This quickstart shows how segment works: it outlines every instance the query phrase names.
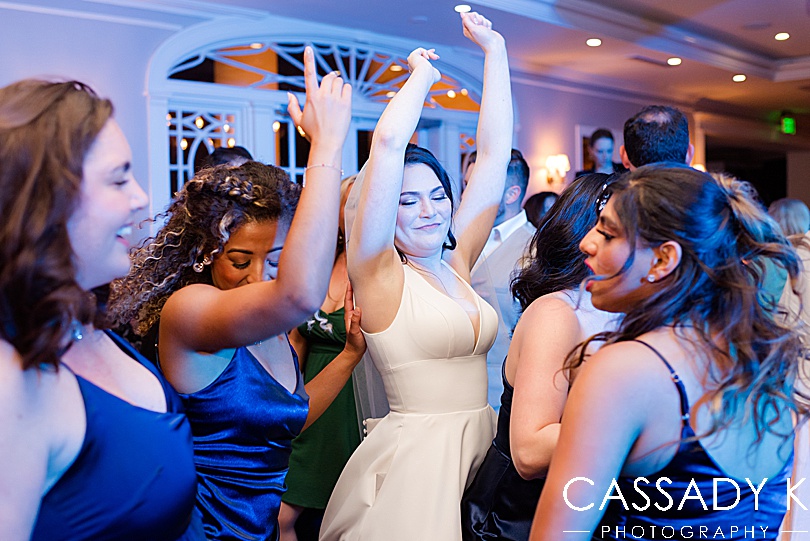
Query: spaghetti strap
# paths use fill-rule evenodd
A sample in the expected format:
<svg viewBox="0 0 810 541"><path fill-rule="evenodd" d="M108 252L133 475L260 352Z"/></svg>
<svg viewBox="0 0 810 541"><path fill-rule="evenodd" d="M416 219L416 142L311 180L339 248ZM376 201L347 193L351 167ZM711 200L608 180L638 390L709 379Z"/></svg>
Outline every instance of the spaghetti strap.
<svg viewBox="0 0 810 541"><path fill-rule="evenodd" d="M661 359L670 372L672 379L676 386L680 397L682 417L683 426L688 426L688 422L690 415L690 410L688 398L683 383L677 373L670 364L659 351L649 344L641 340L635 339L633 341L642 344L651 350L657 356Z"/></svg>

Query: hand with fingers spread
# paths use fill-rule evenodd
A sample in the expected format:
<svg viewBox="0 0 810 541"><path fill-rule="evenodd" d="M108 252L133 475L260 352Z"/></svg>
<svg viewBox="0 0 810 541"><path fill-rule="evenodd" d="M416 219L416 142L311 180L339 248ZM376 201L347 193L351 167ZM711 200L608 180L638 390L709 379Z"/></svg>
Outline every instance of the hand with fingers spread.
<svg viewBox="0 0 810 541"><path fill-rule="evenodd" d="M347 282L344 304L344 319L346 330L346 344L343 350L349 354L357 357L358 362L366 350L366 344L365 339L360 329L360 325L362 312L360 308L354 305L354 296L352 287L350 282Z"/></svg>
<svg viewBox="0 0 810 541"><path fill-rule="evenodd" d="M296 126L303 130L305 134L311 141L333 145L343 146L351 120L351 102L352 90L350 85L345 83L337 72L331 72L323 77L319 85L317 80L316 65L312 48L306 47L304 54L306 101L303 111L296 96L288 92L289 103L288 112Z"/></svg>
<svg viewBox="0 0 810 541"><path fill-rule="evenodd" d="M431 61L439 59L439 56L435 53L435 49L426 49L420 47L411 52L407 59L410 71L415 73L418 69L421 70L432 69L433 83L438 82L441 78L441 72L431 64Z"/></svg>
<svg viewBox="0 0 810 541"><path fill-rule="evenodd" d="M492 23L484 16L476 12L470 12L466 13L461 13L462 24L464 36L480 46L486 54L498 47L503 47L505 44L504 38L496 31L492 29Z"/></svg>

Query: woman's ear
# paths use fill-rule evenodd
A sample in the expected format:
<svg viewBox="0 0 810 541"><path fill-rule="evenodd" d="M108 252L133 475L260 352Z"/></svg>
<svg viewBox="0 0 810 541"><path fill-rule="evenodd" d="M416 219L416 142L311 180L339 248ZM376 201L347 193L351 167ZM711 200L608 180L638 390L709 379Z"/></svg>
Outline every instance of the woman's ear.
<svg viewBox="0 0 810 541"><path fill-rule="evenodd" d="M682 256L682 248L678 242L674 241L667 241L657 247L653 248L653 253L656 259L651 265L650 274L656 282L662 280L674 271L680 263Z"/></svg>

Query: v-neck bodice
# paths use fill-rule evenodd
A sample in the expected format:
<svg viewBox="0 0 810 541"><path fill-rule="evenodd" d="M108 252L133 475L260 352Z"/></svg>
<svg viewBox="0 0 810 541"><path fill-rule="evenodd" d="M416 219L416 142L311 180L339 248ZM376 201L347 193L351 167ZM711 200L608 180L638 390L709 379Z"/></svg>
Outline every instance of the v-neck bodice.
<svg viewBox="0 0 810 541"><path fill-rule="evenodd" d="M407 264L404 268L405 276L401 303L393 322L386 330L376 333L364 333L370 354L382 376L392 411L429 413L480 409L487 404L486 354L496 337L498 324L496 311L471 290L479 309L480 326L477 339L468 313L455 300L438 290Z"/></svg>

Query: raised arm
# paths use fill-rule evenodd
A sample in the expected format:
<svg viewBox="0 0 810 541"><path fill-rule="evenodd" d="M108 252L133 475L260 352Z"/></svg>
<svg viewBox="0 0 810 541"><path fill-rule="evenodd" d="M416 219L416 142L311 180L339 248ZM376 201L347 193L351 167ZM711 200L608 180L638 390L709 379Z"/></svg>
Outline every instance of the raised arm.
<svg viewBox="0 0 810 541"><path fill-rule="evenodd" d="M213 351L250 344L262 339L283 333L300 323L319 308L325 296L331 270L337 232L342 149L351 119L351 88L334 73L327 74L318 86L312 50L308 48L305 53L306 105L302 112L295 97L291 95L289 111L293 121L305 131L312 140L305 184L280 258L277 279L269 281L259 281L229 290L222 290L204 285L192 285L177 291L167 302L161 314L161 354L166 337L184 350L199 351Z"/></svg>
<svg viewBox="0 0 810 541"><path fill-rule="evenodd" d="M395 227L403 176L405 150L416 128L428 90L441 76L429 61L438 57L433 51L420 48L409 54L408 61L412 73L399 92L389 102L375 128L368 162L365 167L365 177L362 183L357 210L347 249L347 266L359 305L364 307L363 328L372 332L383 330L393 318L398 307L404 278L401 269L397 272L400 262L394 247Z"/></svg>
<svg viewBox="0 0 810 541"><path fill-rule="evenodd" d="M580 328L577 318L571 306L561 299L546 296L536 300L526 309L516 327L506 363L507 375L514 369L513 385L514 389L510 428L510 446L513 460L518 473L526 479L545 477L559 436L560 422L568 393L569 383L562 370L567 355L579 342Z"/></svg>
<svg viewBox="0 0 810 541"><path fill-rule="evenodd" d="M504 39L499 33L493 30L491 22L477 13L461 13L465 36L481 47L485 55L482 99L476 135L477 149L477 159L454 220L454 232L458 242L457 250L446 252L448 261L461 276L467 276L484 246L491 230L504 189L507 169L511 154L513 123L513 113L508 61Z"/></svg>

